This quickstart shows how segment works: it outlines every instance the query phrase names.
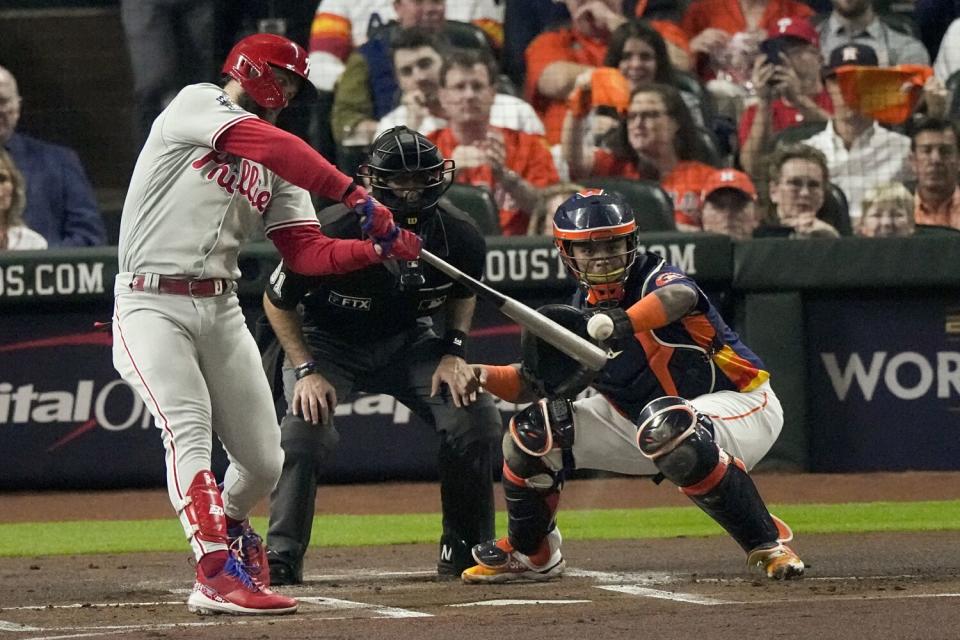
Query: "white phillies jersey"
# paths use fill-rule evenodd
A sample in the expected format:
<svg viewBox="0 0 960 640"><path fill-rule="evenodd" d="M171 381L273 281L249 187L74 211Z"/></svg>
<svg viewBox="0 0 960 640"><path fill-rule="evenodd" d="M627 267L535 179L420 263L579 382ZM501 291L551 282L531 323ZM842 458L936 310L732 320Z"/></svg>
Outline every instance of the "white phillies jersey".
<svg viewBox="0 0 960 640"><path fill-rule="evenodd" d="M118 253L120 271L209 278L240 278L237 258L240 246L255 230L271 231L280 227L318 223L308 192L287 182L260 164L215 150L218 137L232 125L244 119L257 117L234 104L219 86L211 84L198 84L185 87L156 119L136 164L123 208Z"/></svg>

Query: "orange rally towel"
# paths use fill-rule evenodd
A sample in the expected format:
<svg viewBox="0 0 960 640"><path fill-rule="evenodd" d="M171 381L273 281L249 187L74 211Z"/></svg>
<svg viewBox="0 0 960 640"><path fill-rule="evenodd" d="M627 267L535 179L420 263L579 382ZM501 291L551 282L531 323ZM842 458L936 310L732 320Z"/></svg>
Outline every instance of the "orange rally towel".
<svg viewBox="0 0 960 640"><path fill-rule="evenodd" d="M884 124L901 124L907 120L921 97L924 84L934 73L930 67L922 65L905 64L891 67L880 67L847 65L836 68L836 78L847 105L859 112L871 117Z"/></svg>
<svg viewBox="0 0 960 640"><path fill-rule="evenodd" d="M629 83L618 69L607 67L598 67L591 73L591 86L588 94L580 88L575 89L568 98L568 106L576 117L584 117L591 108L603 106L612 107L622 114L626 112L630 98L630 90Z"/></svg>

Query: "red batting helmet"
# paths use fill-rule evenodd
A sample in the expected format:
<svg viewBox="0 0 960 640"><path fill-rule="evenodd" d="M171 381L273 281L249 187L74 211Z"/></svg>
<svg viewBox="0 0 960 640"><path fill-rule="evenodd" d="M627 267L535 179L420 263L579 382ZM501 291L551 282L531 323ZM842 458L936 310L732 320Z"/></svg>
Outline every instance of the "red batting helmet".
<svg viewBox="0 0 960 640"><path fill-rule="evenodd" d="M309 73L308 53L300 46L294 42L278 35L266 33L259 33L245 37L234 46L228 55L221 71L239 82L248 95L260 106L269 109L278 109L287 106L287 99L272 70L270 65L289 70L307 81Z"/></svg>

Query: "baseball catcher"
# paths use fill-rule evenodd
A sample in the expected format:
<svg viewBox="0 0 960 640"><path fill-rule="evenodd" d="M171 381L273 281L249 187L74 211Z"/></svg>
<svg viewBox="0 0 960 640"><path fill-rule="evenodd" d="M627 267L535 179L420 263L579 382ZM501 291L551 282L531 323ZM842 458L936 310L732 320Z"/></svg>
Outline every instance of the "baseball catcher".
<svg viewBox="0 0 960 640"><path fill-rule="evenodd" d="M596 469L668 479L727 531L747 555L747 563L775 580L801 577L805 565L786 543L793 537L787 525L770 514L747 472L764 456L778 436L783 423L782 409L761 361L724 322L711 302L691 278L653 253L638 254L634 213L617 197L598 190L575 194L557 209L554 219L554 237L564 263L581 287L573 308L558 304L543 311L583 335L593 327L603 327L601 345L616 354L593 380L560 353L532 337L525 337L523 365L473 365L477 385L504 399L534 402L511 419L509 431L503 438L503 482L508 514L508 536L473 547L476 565L464 571L461 578L468 584L550 579L561 575L565 567L556 515L565 476L574 469ZM571 400L589 383L600 393L582 400ZM606 316L599 322L585 320L599 314Z"/></svg>

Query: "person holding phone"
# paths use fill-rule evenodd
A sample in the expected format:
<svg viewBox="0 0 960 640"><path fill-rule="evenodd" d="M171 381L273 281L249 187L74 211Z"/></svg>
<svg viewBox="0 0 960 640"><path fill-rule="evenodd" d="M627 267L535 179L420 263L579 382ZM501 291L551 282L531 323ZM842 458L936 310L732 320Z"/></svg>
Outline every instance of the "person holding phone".
<svg viewBox="0 0 960 640"><path fill-rule="evenodd" d="M763 54L755 60L752 81L756 96L756 103L748 107L741 118L739 126L740 162L747 173L756 176L760 168L759 161L761 155L770 151L769 144L774 134L788 127L807 122L828 121L834 108L819 73L823 65L817 32L804 18L782 18L768 33L768 37L760 45Z"/></svg>

